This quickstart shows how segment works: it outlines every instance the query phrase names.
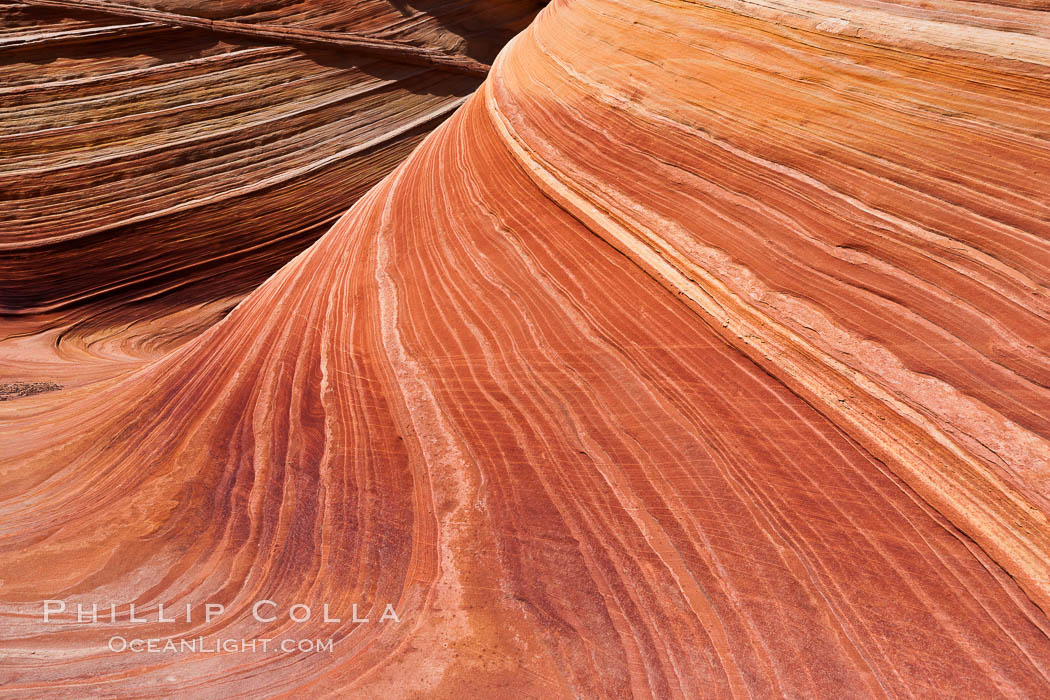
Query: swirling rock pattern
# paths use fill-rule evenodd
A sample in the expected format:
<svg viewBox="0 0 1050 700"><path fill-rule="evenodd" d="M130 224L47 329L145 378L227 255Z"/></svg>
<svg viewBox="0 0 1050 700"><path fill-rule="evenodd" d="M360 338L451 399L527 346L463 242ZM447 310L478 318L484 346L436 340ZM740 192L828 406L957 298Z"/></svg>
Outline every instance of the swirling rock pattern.
<svg viewBox="0 0 1050 700"><path fill-rule="evenodd" d="M132 375L0 404L6 450L0 457L3 690L8 695L220 696L501 697L1040 697L1050 674L1047 499L1050 329L1047 309L1050 147L1050 46L1043 8L1032 4L732 1L557 0L500 55L483 87L320 239L203 334ZM330 654L128 654L105 648L110 635L224 637L333 636ZM40 600L135 602L154 621L158 605L222 603L229 613L217 620L162 624L41 622ZM257 623L249 611L259 599L361 607L372 622ZM402 621L376 622L388 602Z"/></svg>

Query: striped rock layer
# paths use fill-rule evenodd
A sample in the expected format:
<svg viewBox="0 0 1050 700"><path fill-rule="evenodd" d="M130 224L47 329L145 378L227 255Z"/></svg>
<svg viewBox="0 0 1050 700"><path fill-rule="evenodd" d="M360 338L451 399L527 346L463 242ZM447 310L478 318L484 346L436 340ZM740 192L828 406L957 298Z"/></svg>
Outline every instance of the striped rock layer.
<svg viewBox="0 0 1050 700"><path fill-rule="evenodd" d="M1050 196L1050 43L1045 6L1022 4L712 0L556 0L501 54L483 87L320 239L205 333L131 375L0 404L0 572L0 695L444 697L1040 697L1050 675L1050 531L1047 527L1050 419ZM109 637L334 638L332 653L131 654L106 648ZM228 613L212 622L79 624L71 611L43 624L42 599L135 605L153 621L158 609L221 602ZM311 604L316 614L304 623L254 621L250 608L259 600ZM345 613L355 602L369 623L322 621L320 604ZM377 621L389 603L402 621Z"/></svg>

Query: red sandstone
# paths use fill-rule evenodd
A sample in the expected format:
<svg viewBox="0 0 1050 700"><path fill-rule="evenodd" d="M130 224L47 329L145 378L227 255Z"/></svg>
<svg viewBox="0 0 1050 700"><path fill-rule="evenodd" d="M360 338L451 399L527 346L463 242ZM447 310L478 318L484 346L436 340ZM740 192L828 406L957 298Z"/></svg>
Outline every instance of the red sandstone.
<svg viewBox="0 0 1050 700"><path fill-rule="evenodd" d="M501 53L484 85L316 242L202 334L130 374L0 404L1 695L104 693L127 696L537 697L1041 697L1050 673L1050 448L1050 201L1045 185L1050 177L1050 41L1041 7L937 1L926 7L893 2L556 0ZM156 657L107 651L93 626L41 622L44 599L156 607L219 603L226 614L210 622L109 624L104 636L334 637L333 654L193 653ZM251 612L260 599L341 609L367 602L374 617L393 604L401 623L260 623Z"/></svg>

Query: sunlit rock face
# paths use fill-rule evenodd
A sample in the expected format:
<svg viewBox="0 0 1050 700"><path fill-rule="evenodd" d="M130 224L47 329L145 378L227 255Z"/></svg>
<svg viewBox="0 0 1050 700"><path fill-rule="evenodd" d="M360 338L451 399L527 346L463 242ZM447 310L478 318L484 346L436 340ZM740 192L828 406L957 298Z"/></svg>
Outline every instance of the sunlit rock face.
<svg viewBox="0 0 1050 700"><path fill-rule="evenodd" d="M979 4L555 1L501 53L483 87L317 241L206 332L131 375L0 402L0 601L3 693L20 694L395 697L1040 697L1050 674L1050 557L1046 517L1050 404L1048 276L1050 219L1050 45L1042 9ZM113 638L334 639L331 652L132 653L107 643ZM104 608L99 622L76 622L76 604ZM42 600L67 606L44 623ZM302 623L288 615L296 603L312 608ZM190 604L191 620L159 621ZM205 620L205 605L223 605L223 614Z"/></svg>

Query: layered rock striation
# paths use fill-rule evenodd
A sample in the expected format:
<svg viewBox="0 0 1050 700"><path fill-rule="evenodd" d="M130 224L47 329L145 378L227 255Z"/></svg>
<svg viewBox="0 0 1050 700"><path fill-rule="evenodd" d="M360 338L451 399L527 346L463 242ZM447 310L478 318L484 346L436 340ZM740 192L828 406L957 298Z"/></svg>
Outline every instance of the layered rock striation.
<svg viewBox="0 0 1050 700"><path fill-rule="evenodd" d="M1050 49L1043 7L1016 4L590 0L554 2L499 56L482 88L325 234L202 335L129 376L0 403L0 533L1 696L94 693L141 697L220 696L507 697L1039 697L1050 674L1050 529L1046 526L1050 392L1048 333ZM125 653L106 647L109 637L334 638L332 653ZM258 600L312 605L310 620L259 622L251 613ZM125 611L109 624L76 623L73 606L113 601ZM160 624L158 611L222 603L222 617ZM42 600L64 599L71 609L43 623ZM317 610L326 602L342 621L326 623ZM127 603L149 621L131 623ZM400 621L379 621L390 604Z"/></svg>

